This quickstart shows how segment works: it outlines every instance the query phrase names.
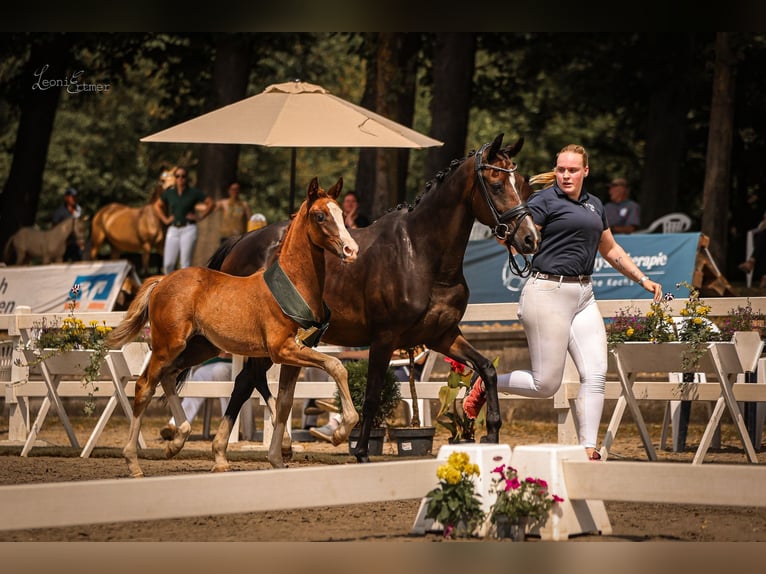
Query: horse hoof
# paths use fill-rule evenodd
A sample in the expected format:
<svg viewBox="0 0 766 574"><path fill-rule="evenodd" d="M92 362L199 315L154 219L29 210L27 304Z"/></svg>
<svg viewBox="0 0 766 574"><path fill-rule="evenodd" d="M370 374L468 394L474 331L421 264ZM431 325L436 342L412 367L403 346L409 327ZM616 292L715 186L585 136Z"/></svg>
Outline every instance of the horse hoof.
<svg viewBox="0 0 766 574"><path fill-rule="evenodd" d="M369 456L367 455L356 455L357 462L360 463L369 463L370 461Z"/></svg>
<svg viewBox="0 0 766 574"><path fill-rule="evenodd" d="M138 472L131 473L130 477L133 478L144 478L145 475L144 474L142 471L138 471Z"/></svg>
<svg viewBox="0 0 766 574"><path fill-rule="evenodd" d="M334 431L332 435L332 439L331 442L333 446L338 446L343 443L346 442L346 436L345 436L340 432L340 428Z"/></svg>
<svg viewBox="0 0 766 574"><path fill-rule="evenodd" d="M231 468L229 464L215 464L211 470L211 472L217 472L215 473L226 472L230 472Z"/></svg>
<svg viewBox="0 0 766 574"><path fill-rule="evenodd" d="M482 437L481 436L480 443L484 443L497 444L499 443L499 440L498 435L486 435Z"/></svg>

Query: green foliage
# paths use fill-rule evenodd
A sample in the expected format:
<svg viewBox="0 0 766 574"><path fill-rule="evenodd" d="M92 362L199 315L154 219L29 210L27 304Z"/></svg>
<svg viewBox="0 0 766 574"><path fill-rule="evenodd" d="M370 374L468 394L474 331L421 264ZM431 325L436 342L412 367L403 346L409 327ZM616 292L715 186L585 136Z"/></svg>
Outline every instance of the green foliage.
<svg viewBox="0 0 766 574"><path fill-rule="evenodd" d="M444 529L444 537L448 539L458 537L470 537L476 528L480 525L484 518L481 502L477 493L474 481L474 476L478 477L480 473L478 465L471 463L469 455L463 452L453 452L449 456L446 464L440 465L437 470L437 476L439 480L439 486L429 492L426 496L426 517L440 523Z"/></svg>
<svg viewBox="0 0 766 574"><path fill-rule="evenodd" d="M354 406L360 417L360 423L363 416L363 408L367 383L367 374L370 363L365 359L345 363L348 375L348 384ZM392 417L401 398L400 389L393 370L390 366L386 371L379 409L373 421L373 427L378 427L383 425L386 419ZM335 391L335 402L339 409L341 405L339 392Z"/></svg>

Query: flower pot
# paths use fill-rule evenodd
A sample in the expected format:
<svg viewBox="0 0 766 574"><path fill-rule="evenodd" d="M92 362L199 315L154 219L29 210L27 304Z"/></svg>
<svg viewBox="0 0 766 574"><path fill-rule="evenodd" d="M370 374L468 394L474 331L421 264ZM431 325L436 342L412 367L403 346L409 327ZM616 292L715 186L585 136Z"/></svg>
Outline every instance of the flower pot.
<svg viewBox="0 0 766 574"><path fill-rule="evenodd" d="M65 379L68 377L75 378L83 377L85 368L89 365L94 350L78 349L61 352L56 349L46 349L40 351L43 356L48 356L45 360L45 364L51 375L58 375ZM40 358L36 351L24 349L23 352L25 360L29 363L33 363ZM99 378L110 379L109 369L103 361L99 371Z"/></svg>
<svg viewBox="0 0 766 574"><path fill-rule="evenodd" d="M514 518L504 515L499 515L495 517L495 536L499 539L509 539L518 542L522 542L526 540L527 517Z"/></svg>
<svg viewBox="0 0 766 574"><path fill-rule="evenodd" d="M435 427L431 426L426 427L392 427L388 430L390 439L397 442L397 454L402 457L409 456L426 456L432 454L433 440L435 433Z"/></svg>
<svg viewBox="0 0 766 574"><path fill-rule="evenodd" d="M368 454L371 456L378 456L383 454L383 446L386 434L386 429L383 427L373 427L371 430L368 446ZM356 426L351 431L349 437L349 453L354 454L362 427Z"/></svg>

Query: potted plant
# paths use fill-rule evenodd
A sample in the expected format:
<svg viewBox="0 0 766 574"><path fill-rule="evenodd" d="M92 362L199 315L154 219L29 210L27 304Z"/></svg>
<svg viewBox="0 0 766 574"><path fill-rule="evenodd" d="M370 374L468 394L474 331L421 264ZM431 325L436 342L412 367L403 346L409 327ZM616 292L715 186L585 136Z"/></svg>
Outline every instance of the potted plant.
<svg viewBox="0 0 766 574"><path fill-rule="evenodd" d="M397 443L397 452L399 456L422 456L431 455L433 448L433 441L436 430L434 426L421 426L415 378L415 356L417 348L410 348L406 349L409 362L409 385L412 402L412 417L408 426L389 426L389 438ZM425 352L425 348L421 348L421 352Z"/></svg>
<svg viewBox="0 0 766 574"><path fill-rule="evenodd" d="M449 441L451 444L463 442L475 442L475 425L483 422L485 418L486 404L481 410L476 419L468 418L462 408L462 400L457 398L463 388L467 394L475 380L475 373L465 365L445 356L445 360L450 366L450 371L448 375L447 382L439 391L440 409L436 418L437 423L446 428L451 434ZM493 360L493 366L497 367L499 356Z"/></svg>
<svg viewBox="0 0 766 574"><path fill-rule="evenodd" d="M436 521L443 529L444 538L448 539L472 537L483 522L485 517L474 479L479 476L480 472L479 466L471 462L468 453L456 451L450 454L446 463L439 466L436 473L440 484L426 495L426 518Z"/></svg>
<svg viewBox="0 0 766 574"><path fill-rule="evenodd" d="M85 415L92 415L95 409L94 392L99 389L93 385L93 380L106 379L110 376L104 361L109 349L104 341L112 328L94 321L87 325L74 314L80 294L80 285L74 285L68 295L67 307L70 313L60 322L48 323L44 321L34 329L35 336L21 350L26 361L26 365L17 359L17 365L34 368L44 363L52 375L67 375L80 377L84 387L90 387L84 410Z"/></svg>
<svg viewBox="0 0 766 574"><path fill-rule="evenodd" d="M379 409L374 419L369 442L369 455L381 455L386 433L384 425L385 420L392 416L401 397L399 386L392 369L388 368L386 372ZM360 415L360 422L351 431L349 438L349 452L353 454L359 435L365 395L369 362L365 358L345 363L348 375L348 384L354 407ZM335 396L336 406L341 409L340 394L336 389Z"/></svg>
<svg viewBox="0 0 766 574"><path fill-rule="evenodd" d="M539 478L527 477L520 481L516 468L503 464L492 471L493 475L489 492L497 497L490 508L489 519L494 528L496 538L507 538L517 541L524 541L527 533L531 528L544 526L547 521L550 511L554 504L563 502L563 498L549 492L547 481Z"/></svg>

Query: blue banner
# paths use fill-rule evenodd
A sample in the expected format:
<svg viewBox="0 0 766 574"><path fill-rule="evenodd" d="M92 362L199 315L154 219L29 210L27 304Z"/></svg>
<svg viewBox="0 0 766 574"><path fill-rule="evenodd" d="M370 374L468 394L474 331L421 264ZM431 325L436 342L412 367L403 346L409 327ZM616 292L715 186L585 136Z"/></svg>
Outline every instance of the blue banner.
<svg viewBox="0 0 766 574"><path fill-rule="evenodd" d="M616 235L616 239L642 271L653 280L662 284L664 292L675 292L675 284L684 281L692 283L701 232L669 234L642 234ZM507 251L493 239L469 241L464 261L464 272L470 291L469 303L517 302L521 291L526 281L511 272ZM599 255L596 259L592 278L594 293L597 299L635 299L650 298L651 294L615 270ZM520 255L515 257L521 268L524 264Z"/></svg>

